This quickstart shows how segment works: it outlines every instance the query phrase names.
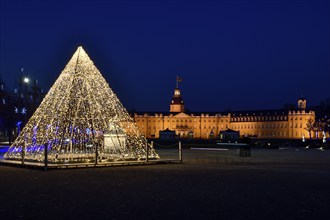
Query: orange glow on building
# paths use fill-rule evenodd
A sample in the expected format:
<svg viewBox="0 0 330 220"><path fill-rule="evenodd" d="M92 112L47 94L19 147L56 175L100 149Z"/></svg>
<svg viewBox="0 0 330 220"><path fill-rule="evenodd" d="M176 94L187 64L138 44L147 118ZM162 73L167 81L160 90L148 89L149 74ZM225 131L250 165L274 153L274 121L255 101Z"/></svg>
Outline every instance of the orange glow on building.
<svg viewBox="0 0 330 220"><path fill-rule="evenodd" d="M193 138L208 139L218 137L220 132L229 129L239 131L241 136L246 136L259 138L300 139L303 137L309 137L309 132L305 129L308 120L315 121L315 112L310 110L306 109L306 99L302 98L298 99L298 107L294 110L287 110L283 109L277 110L236 111L229 112L197 113L189 113L184 111L184 103L179 88L176 88L170 106L170 112L154 113L134 113L133 117L142 134L148 138L159 138L159 132L167 129L174 130L179 137L184 138Z"/></svg>

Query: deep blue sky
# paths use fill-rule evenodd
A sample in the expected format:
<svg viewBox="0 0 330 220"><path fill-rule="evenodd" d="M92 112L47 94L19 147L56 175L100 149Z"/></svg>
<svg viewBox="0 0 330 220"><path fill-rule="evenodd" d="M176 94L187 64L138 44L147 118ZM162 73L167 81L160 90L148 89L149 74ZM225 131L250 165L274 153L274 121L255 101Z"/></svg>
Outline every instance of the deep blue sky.
<svg viewBox="0 0 330 220"><path fill-rule="evenodd" d="M175 86L176 74L183 78L183 82L180 86L186 107L193 111L247 110L280 108L285 103L294 103L302 95L306 96L309 105L315 105L330 96L330 1L170 1L127 1L123 2L115 1L1 1L0 10L0 71L2 80L6 82L8 87L13 88L22 66L27 74L39 80L46 92L57 78L79 45L82 45L127 109L135 109L141 111L167 111Z"/></svg>

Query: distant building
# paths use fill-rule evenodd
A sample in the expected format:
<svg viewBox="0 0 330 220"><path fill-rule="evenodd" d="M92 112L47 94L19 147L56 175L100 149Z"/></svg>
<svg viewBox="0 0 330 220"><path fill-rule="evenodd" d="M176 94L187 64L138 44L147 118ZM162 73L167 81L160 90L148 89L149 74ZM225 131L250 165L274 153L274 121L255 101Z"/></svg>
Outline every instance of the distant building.
<svg viewBox="0 0 330 220"><path fill-rule="evenodd" d="M142 134L148 138L154 137L159 138L160 131L168 129L174 131L181 138L193 138L202 139L219 138L220 132L230 129L238 131L241 137L252 136L258 138L281 138L300 139L303 137L309 137L309 132L305 129L308 121L315 121L315 112L307 109L306 99L301 97L298 101L298 107L294 110L287 110L283 109L275 110L236 111L226 112L185 112L184 103L180 90L176 86L172 99L169 112L146 112L140 113L136 112L132 115ZM316 136L312 133L312 137Z"/></svg>
<svg viewBox="0 0 330 220"><path fill-rule="evenodd" d="M236 141L240 138L240 134L239 131L237 131L230 129L226 129L228 130L220 131L220 140L226 142L232 142Z"/></svg>
<svg viewBox="0 0 330 220"><path fill-rule="evenodd" d="M159 139L164 140L174 140L175 138L175 131L169 130L168 128L162 131L159 131Z"/></svg>

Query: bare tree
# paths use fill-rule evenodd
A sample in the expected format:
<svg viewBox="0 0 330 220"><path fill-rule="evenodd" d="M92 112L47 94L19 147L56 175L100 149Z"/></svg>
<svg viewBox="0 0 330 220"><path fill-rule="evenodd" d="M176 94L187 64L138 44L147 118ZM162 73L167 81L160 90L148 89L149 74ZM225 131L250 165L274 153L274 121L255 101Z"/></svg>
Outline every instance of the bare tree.
<svg viewBox="0 0 330 220"><path fill-rule="evenodd" d="M311 135L311 133L314 129L314 123L315 123L313 119L311 118L310 117L307 121L306 126L304 129L308 131L310 139L312 138Z"/></svg>
<svg viewBox="0 0 330 220"><path fill-rule="evenodd" d="M325 130L325 126L326 126L324 122L320 121L314 123L313 130L314 130L316 134L316 138L319 138L319 133L321 133Z"/></svg>

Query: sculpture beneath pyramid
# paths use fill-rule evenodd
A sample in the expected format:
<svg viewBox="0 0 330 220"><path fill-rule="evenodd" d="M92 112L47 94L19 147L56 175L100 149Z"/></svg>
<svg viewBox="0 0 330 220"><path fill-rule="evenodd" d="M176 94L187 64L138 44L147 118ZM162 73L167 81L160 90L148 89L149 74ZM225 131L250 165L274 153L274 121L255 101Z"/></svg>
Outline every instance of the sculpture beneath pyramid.
<svg viewBox="0 0 330 220"><path fill-rule="evenodd" d="M148 158L160 158L152 147L146 152L147 140L140 133L134 122L108 84L81 46L79 47L49 91L40 105L9 149L5 155L6 159L33 161L43 161L46 146L48 150L48 161L54 162L92 161L97 153L99 160L109 161L138 159L145 158L148 151Z"/></svg>

